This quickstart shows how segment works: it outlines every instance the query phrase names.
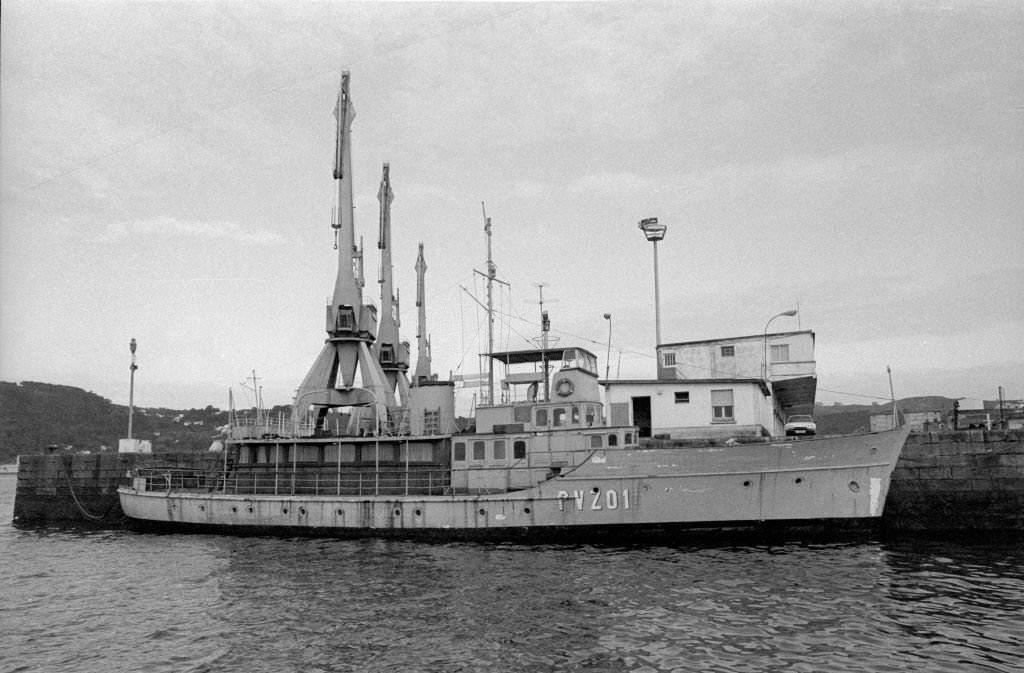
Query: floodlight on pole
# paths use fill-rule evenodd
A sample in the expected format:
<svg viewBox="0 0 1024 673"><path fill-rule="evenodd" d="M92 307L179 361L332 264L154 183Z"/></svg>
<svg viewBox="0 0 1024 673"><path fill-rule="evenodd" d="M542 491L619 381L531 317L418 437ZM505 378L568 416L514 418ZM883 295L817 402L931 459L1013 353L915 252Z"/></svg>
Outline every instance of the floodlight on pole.
<svg viewBox="0 0 1024 673"><path fill-rule="evenodd" d="M653 243L654 279L656 326L656 351L661 342L660 304L658 270L658 266L657 243L664 238L668 226L658 223L658 218L652 217L641 220L638 226L643 232L647 240Z"/></svg>

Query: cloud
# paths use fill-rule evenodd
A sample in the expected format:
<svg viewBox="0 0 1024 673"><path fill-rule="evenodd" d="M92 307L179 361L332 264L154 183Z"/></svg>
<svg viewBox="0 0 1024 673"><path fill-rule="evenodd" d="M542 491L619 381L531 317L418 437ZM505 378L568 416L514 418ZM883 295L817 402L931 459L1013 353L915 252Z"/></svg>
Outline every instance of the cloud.
<svg viewBox="0 0 1024 673"><path fill-rule="evenodd" d="M246 228L234 222L181 220L171 217L162 216L149 219L109 224L103 236L103 240L111 241L133 236L185 236L217 240L226 240L255 245L276 245L284 243L284 238L276 233L264 230Z"/></svg>

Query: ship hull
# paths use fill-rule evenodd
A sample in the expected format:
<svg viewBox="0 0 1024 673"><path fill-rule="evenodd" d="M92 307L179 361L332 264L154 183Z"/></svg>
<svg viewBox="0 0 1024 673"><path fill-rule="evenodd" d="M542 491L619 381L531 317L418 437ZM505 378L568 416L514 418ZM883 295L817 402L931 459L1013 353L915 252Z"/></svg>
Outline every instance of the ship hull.
<svg viewBox="0 0 1024 673"><path fill-rule="evenodd" d="M891 473L908 432L902 429L883 433L748 445L683 448L631 448L596 451L578 467L524 490L484 494L347 496L274 494L247 495L184 489L147 491L143 479L118 490L123 510L136 527L250 534L346 536L371 535L428 538L502 538L627 537L638 534L672 535L684 531L774 531L818 528L822 531L863 528L882 515Z"/></svg>

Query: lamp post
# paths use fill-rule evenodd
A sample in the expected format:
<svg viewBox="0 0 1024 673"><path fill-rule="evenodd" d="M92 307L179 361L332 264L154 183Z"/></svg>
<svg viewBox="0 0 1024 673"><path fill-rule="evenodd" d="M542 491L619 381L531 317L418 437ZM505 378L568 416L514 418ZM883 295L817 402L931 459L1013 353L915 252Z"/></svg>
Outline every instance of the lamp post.
<svg viewBox="0 0 1024 673"><path fill-rule="evenodd" d="M657 242L664 238L666 232L667 226L658 222L658 218L652 217L641 220L638 226L644 233L647 240L653 243L654 279L656 326L656 350L661 341L660 300L659 293L658 270Z"/></svg>
<svg viewBox="0 0 1024 673"><path fill-rule="evenodd" d="M137 345L135 338L132 338L130 342L131 361L130 368L130 387L129 408L128 431L128 438L130 441L133 437L134 386L134 375L138 367L136 363L135 356Z"/></svg>
<svg viewBox="0 0 1024 673"><path fill-rule="evenodd" d="M767 333L769 325L777 318L786 316L787 317L791 317L797 315L798 311L794 309L781 312L772 316L766 323L763 334L763 348L762 371L762 379L767 383L769 378L768 373L767 348Z"/></svg>
<svg viewBox="0 0 1024 673"><path fill-rule="evenodd" d="M604 357L604 380L607 381L609 373L611 370L611 313L604 313L604 320L608 321L608 350Z"/></svg>

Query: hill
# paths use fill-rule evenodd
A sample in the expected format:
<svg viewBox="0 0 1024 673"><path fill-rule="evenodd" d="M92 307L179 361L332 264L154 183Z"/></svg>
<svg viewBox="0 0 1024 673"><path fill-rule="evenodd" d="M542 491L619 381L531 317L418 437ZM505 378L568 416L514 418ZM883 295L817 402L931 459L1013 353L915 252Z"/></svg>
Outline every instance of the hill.
<svg viewBox="0 0 1024 673"><path fill-rule="evenodd" d="M118 438L127 437L128 407L114 404L101 396L75 387L35 382L0 382L0 463L12 462L17 455L39 453L52 445L76 450L101 451L117 451ZM208 406L203 409L176 410L159 408L136 408L133 418L133 437L152 441L154 451L204 451L219 434L218 428L227 424L227 412Z"/></svg>

